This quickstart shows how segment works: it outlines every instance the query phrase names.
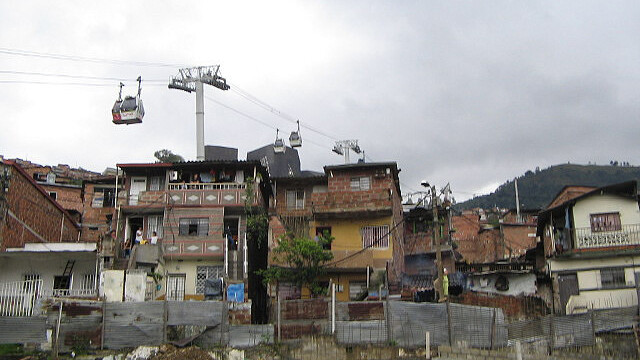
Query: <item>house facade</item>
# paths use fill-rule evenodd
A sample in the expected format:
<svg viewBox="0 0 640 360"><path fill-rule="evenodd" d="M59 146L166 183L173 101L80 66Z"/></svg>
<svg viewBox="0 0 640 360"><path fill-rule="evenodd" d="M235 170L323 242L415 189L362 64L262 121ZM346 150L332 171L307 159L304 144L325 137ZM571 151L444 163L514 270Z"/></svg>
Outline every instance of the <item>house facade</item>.
<svg viewBox="0 0 640 360"><path fill-rule="evenodd" d="M207 298L207 281L223 278L227 284L232 284L241 290L236 300L244 300L247 282L248 248L254 245L246 236L246 220L245 205L252 207L265 207L270 195L270 189L267 185L268 175L258 161L200 161L173 163L119 164L124 174L124 190L119 193L117 200L117 240L135 244L137 230L142 231L142 237L148 244L136 246L131 256L135 258L139 268L146 266L147 271L164 274L162 290L157 294L170 300L202 300ZM155 262L149 254L157 254L160 258ZM139 257L143 251L148 261ZM157 236L157 243L150 243Z"/></svg>
<svg viewBox="0 0 640 360"><path fill-rule="evenodd" d="M277 237L287 231L307 235L312 239L326 233L335 238L329 248L334 258L327 266L326 285L330 282L336 284L338 301L347 301L357 299L366 294L373 278L385 272L390 282L397 283L401 277L404 259L403 254L402 207L398 175L399 171L395 162L365 163L325 166L323 175L301 177L279 178L273 180L275 191L275 214L270 221L270 247L277 246Z"/></svg>
<svg viewBox="0 0 640 360"><path fill-rule="evenodd" d="M563 202L554 200L551 207L540 213L538 218L537 235L542 239L546 258L546 271L552 279L553 305L556 312L570 314L595 309L634 306L638 305L638 285L640 270L640 222L640 210L638 204L637 185L635 181L602 187L573 196L564 194L565 189L557 196L569 199Z"/></svg>
<svg viewBox="0 0 640 360"><path fill-rule="evenodd" d="M91 297L96 295L97 282L97 243L93 241L83 242L80 237L80 227L71 215L40 186L33 177L13 161L5 160L0 163L0 243L0 309L4 315L31 315L38 302L44 297L73 295Z"/></svg>

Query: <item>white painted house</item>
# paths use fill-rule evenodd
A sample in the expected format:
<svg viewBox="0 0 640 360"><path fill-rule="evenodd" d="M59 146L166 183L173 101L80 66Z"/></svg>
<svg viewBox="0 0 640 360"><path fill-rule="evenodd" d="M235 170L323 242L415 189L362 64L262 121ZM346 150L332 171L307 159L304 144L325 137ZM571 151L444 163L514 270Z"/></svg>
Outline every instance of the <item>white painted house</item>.
<svg viewBox="0 0 640 360"><path fill-rule="evenodd" d="M537 234L543 240L546 262L546 270L552 279L553 306L556 313L570 314L584 312L590 309L602 309L634 306L638 306L638 289L640 278L640 213L636 181L631 181L590 190L573 197L567 195L570 189L566 188L557 196L553 206L540 213L538 220ZM562 202L556 201L562 197L566 199Z"/></svg>

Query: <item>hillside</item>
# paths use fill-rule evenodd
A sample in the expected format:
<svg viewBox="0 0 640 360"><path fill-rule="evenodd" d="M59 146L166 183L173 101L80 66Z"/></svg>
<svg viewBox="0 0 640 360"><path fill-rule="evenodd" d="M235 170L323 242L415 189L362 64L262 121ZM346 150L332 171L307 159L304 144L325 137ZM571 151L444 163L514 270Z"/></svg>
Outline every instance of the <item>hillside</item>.
<svg viewBox="0 0 640 360"><path fill-rule="evenodd" d="M586 165L563 164L552 166L543 170L529 171L517 178L520 203L522 209L542 209L546 207L563 187L568 185L603 186L640 178L640 167L632 166L608 166ZM501 185L491 194L477 197L455 205L456 210L475 208L490 208L496 206L504 208L515 208L515 196L514 181L512 180Z"/></svg>

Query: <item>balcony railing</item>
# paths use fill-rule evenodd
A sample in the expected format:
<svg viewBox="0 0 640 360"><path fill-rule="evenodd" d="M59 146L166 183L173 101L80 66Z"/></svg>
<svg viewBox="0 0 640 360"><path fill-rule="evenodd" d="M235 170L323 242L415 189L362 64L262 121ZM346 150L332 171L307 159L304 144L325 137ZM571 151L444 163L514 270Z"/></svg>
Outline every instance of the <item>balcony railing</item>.
<svg viewBox="0 0 640 360"><path fill-rule="evenodd" d="M225 190L246 189L246 184L244 183L169 183L168 186L168 190Z"/></svg>
<svg viewBox="0 0 640 360"><path fill-rule="evenodd" d="M635 224L631 225L623 225L620 230L612 231L606 231L594 232L589 228L579 228L571 229L576 249L585 249L623 246L640 245L640 224Z"/></svg>
<svg viewBox="0 0 640 360"><path fill-rule="evenodd" d="M36 280L18 281L14 282L0 283L0 316L9 316L16 317L33 315L34 309L41 296L40 292L42 287L42 282L41 278Z"/></svg>

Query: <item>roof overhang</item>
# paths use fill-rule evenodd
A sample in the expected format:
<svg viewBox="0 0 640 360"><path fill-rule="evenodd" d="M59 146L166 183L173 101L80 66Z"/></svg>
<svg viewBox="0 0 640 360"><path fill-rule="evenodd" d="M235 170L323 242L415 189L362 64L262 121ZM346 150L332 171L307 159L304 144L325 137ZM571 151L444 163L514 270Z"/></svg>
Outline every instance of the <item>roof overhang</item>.
<svg viewBox="0 0 640 360"><path fill-rule="evenodd" d="M23 253L27 252L31 253L72 252L93 252L97 251L97 243L27 243L24 247L20 248L7 248L5 252L16 252Z"/></svg>

